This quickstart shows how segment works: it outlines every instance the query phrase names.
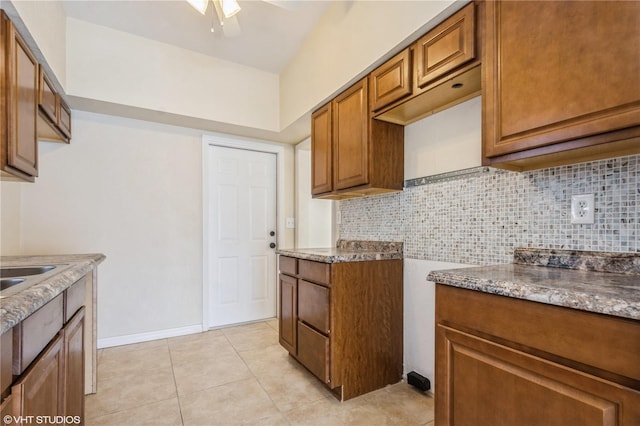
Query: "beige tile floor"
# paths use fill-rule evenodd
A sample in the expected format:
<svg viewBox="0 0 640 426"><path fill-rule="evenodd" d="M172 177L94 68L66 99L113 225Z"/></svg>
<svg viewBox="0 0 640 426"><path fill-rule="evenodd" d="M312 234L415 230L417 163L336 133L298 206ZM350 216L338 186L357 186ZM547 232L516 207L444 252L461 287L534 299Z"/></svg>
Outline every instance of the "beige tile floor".
<svg viewBox="0 0 640 426"><path fill-rule="evenodd" d="M98 393L86 397L86 425L347 425L420 425L433 426L433 399L419 392L402 382L342 403L338 402L315 378L289 356L278 343L277 319L252 324L221 329L198 334L99 350L98 356Z"/></svg>

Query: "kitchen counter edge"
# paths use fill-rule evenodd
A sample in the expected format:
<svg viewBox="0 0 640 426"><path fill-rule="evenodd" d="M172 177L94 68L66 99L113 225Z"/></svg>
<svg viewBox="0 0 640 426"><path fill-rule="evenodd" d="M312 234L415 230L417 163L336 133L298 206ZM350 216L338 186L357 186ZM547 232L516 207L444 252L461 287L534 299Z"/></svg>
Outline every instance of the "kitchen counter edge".
<svg viewBox="0 0 640 426"><path fill-rule="evenodd" d="M0 299L0 334L6 332L60 294L78 280L91 271L107 258L102 254L77 254L73 255L16 256L0 256L0 264L4 267L13 267L43 265L49 264L68 265L59 272L14 295L9 296Z"/></svg>
<svg viewBox="0 0 640 426"><path fill-rule="evenodd" d="M403 259L403 255L401 251L400 252L394 251L390 252L370 251L349 250L339 249L278 249L276 253L283 256L293 257L298 259L314 261L324 263L333 263L356 262L366 261L389 260Z"/></svg>
<svg viewBox="0 0 640 426"><path fill-rule="evenodd" d="M437 283L481 292L580 310L635 320L640 320L640 284L637 276L605 272L580 271L529 265L506 264L500 265L433 271L428 274L427 280ZM535 279L538 275L540 280Z"/></svg>

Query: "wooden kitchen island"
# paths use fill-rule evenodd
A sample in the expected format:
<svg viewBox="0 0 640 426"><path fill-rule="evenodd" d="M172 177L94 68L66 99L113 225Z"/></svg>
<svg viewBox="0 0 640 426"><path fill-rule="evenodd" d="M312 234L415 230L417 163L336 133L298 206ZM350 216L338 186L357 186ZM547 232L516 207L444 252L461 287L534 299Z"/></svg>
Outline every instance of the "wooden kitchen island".
<svg viewBox="0 0 640 426"><path fill-rule="evenodd" d="M403 370L403 274L402 243L362 242L339 241L337 248L321 249L279 250L279 286L281 311L279 327L280 343L297 360L328 387L339 400L343 401L400 381Z"/></svg>
<svg viewBox="0 0 640 426"><path fill-rule="evenodd" d="M511 264L432 272L427 278L436 282L436 335L435 420L437 425L489 424L494 425L640 425L640 256L632 253L609 253L518 249Z"/></svg>

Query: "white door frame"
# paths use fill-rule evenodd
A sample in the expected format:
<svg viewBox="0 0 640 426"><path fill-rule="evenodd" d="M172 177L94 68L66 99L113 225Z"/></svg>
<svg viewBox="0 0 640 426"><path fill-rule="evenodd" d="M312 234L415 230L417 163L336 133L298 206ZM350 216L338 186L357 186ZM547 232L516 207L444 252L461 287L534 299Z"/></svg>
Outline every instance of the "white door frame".
<svg viewBox="0 0 640 426"><path fill-rule="evenodd" d="M276 160L276 231L277 243L280 247L284 242L285 219L284 214L284 161L285 147L264 141L235 138L229 135L212 134L202 136L202 151L203 223L203 305L202 318L203 330L208 330L211 326L209 322L209 279L210 275L209 266L209 243L208 239L210 226L209 219L209 168L207 151L209 146L217 146L276 154ZM276 287L276 300L279 299ZM276 306L276 312L279 312L279 306Z"/></svg>

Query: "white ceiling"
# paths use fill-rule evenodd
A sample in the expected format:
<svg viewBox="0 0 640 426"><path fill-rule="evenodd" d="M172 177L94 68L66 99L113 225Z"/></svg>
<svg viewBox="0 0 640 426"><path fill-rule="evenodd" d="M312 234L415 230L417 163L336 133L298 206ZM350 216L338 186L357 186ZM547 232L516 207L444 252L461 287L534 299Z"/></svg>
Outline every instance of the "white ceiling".
<svg viewBox="0 0 640 426"><path fill-rule="evenodd" d="M130 33L222 59L275 73L279 73L286 65L329 4L329 0L237 0L242 9L236 16L241 32L237 37L226 37L216 23L216 31L211 33L213 4L210 3L204 17L184 0L125 0L121 1L85 0L64 0L63 5L67 16Z"/></svg>

